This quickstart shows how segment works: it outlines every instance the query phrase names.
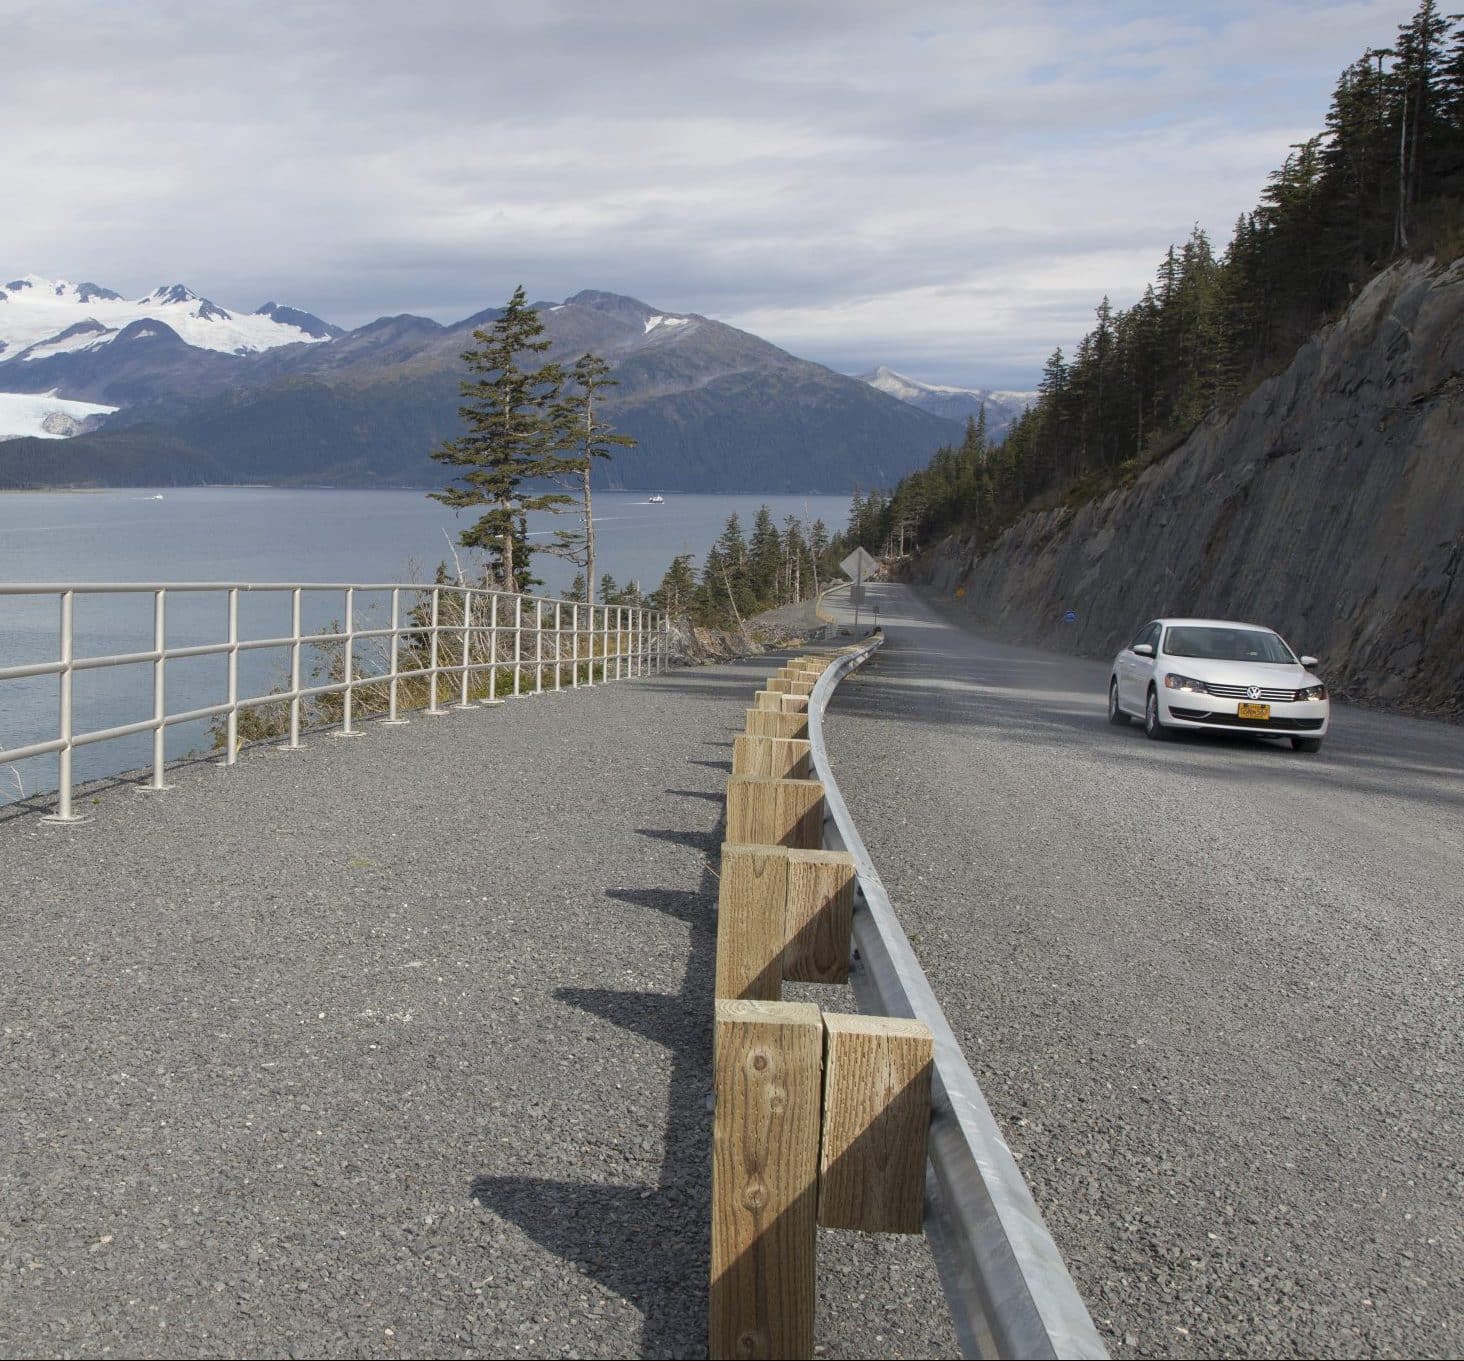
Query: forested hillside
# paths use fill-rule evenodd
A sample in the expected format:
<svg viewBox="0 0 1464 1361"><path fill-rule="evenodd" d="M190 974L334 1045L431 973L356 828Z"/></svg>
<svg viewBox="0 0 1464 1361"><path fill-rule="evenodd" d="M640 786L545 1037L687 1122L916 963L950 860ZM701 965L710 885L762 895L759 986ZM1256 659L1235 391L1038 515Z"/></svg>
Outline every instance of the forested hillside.
<svg viewBox="0 0 1464 1361"><path fill-rule="evenodd" d="M1323 131L1294 147L1270 179L1258 207L1238 219L1229 243L1219 255L1202 228L1163 255L1154 283L1128 308L1116 308L1106 296L1097 307L1095 325L1069 356L1057 348L1046 363L1039 400L1015 423L1003 445L993 445L974 421L960 445L941 448L928 467L862 502L851 536L873 551L911 549L959 528L980 551L1028 507L1083 501L1105 488L1130 482L1141 468L1174 449L1205 418L1229 411L1263 379L1281 370L1318 325L1337 315L1382 268L1403 257L1455 259L1464 246L1464 16L1443 15L1435 0L1425 0L1389 48L1369 49L1340 75Z"/></svg>

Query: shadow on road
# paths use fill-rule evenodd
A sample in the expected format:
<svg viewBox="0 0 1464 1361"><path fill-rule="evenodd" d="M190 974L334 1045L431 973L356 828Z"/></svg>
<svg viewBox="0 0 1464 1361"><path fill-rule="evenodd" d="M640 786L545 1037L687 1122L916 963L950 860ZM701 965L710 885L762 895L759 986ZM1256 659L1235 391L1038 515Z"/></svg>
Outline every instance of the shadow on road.
<svg viewBox="0 0 1464 1361"><path fill-rule="evenodd" d="M484 1205L513 1221L531 1238L631 1303L646 1318L639 1352L643 1357L697 1354L704 1348L710 1212L710 1122L706 1102L710 1085L712 1008L715 962L717 879L710 863L723 837L720 806L716 824L678 827L637 829L638 835L702 851L704 864L695 890L656 886L608 889L605 896L667 914L688 924L688 960L680 989L674 994L595 988L559 988L554 998L666 1048L672 1059L664 1129L664 1153L655 1186L618 1186L519 1176L479 1176L470 1191ZM724 701L729 688L747 689L746 673L729 681L725 672L700 687L702 693ZM720 805L724 796L719 792L673 789L669 793ZM726 761L693 762L722 772ZM772 657L758 661L774 668L781 663Z"/></svg>

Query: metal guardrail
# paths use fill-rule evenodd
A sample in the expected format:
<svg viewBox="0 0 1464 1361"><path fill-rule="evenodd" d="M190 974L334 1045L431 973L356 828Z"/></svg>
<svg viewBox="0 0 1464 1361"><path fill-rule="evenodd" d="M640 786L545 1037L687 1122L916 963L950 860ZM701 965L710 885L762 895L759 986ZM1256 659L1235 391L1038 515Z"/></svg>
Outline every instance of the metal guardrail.
<svg viewBox="0 0 1464 1361"><path fill-rule="evenodd" d="M963 1354L969 1357L1106 1358L1107 1352L909 942L833 778L822 734L823 712L842 678L867 660L884 641L878 635L860 650L839 656L815 686L809 701L809 735L816 778L824 784L826 805L825 845L849 853L855 861L854 964L849 977L862 1010L876 1014L917 1019L927 1024L934 1038L933 1110L929 1134L925 1225Z"/></svg>
<svg viewBox="0 0 1464 1361"><path fill-rule="evenodd" d="M59 762L57 806L49 821L74 822L72 756L77 747L153 732L151 789L165 789L165 730L178 724L223 716L226 720L225 765L237 761L239 712L262 705L288 705L288 748L299 748L302 700L330 694L342 695L341 733L353 734L355 692L366 686L387 688L387 722L397 723L402 682L426 679L428 691L427 713L440 714L440 678L457 676L460 708L468 708L474 673L489 672L489 703L497 702L498 670L511 668L511 695L519 695L523 678L532 676L533 693L543 693L545 670L552 672L552 690L560 690L566 666L570 671L570 688L578 688L582 666L592 686L597 665L603 682L666 668L666 616L640 607L589 604L446 584L146 582L0 584L0 596L57 597L59 644L57 660L0 667L0 681L56 676L58 680L57 737L0 753L0 765L55 753ZM73 681L77 672L141 664L153 666L153 711L147 719L79 733L74 730ZM103 656L75 656L75 604L77 596L152 595L154 644L147 650ZM227 598L227 637L221 642L172 647L167 646L167 606L170 595L220 593ZM226 697L220 702L175 713L167 709L167 662L207 656L227 657ZM239 633L239 594L290 594L292 631L286 635L245 640ZM240 698L238 662L241 652L289 648L290 678L287 690ZM302 630L302 605L306 592L342 593L344 624L339 631L307 633ZM319 686L302 684L303 648L341 644L343 678ZM390 624L384 628L357 628L357 595L390 593ZM385 671L357 674L357 643L381 639L388 660ZM402 668L402 638L427 639L427 664ZM457 660L444 659L456 647Z"/></svg>

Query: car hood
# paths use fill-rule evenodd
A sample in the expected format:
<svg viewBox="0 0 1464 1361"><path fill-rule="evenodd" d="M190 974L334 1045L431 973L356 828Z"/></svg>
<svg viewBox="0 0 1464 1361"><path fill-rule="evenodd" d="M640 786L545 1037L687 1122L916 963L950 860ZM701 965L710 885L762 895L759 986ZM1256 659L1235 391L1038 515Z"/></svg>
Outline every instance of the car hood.
<svg viewBox="0 0 1464 1361"><path fill-rule="evenodd" d="M1270 688L1301 688L1322 683L1313 674L1299 665L1258 664L1250 662L1226 661L1199 658L1171 657L1166 655L1160 658L1160 670L1177 672L1206 682L1235 685L1254 685Z"/></svg>

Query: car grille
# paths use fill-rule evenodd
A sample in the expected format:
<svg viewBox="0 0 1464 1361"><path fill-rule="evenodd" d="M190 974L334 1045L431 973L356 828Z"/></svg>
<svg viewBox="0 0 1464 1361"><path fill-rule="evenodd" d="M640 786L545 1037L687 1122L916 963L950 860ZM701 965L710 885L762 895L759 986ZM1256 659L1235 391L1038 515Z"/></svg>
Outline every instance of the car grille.
<svg viewBox="0 0 1464 1361"><path fill-rule="evenodd" d="M1207 682L1205 688L1208 693L1215 696L1240 700L1252 700L1248 686L1212 683ZM1294 689L1264 688L1254 698L1261 701L1290 703L1296 700L1298 692Z"/></svg>
<svg viewBox="0 0 1464 1361"><path fill-rule="evenodd" d="M1278 717L1267 719L1243 719L1234 714L1218 713L1210 711L1187 709L1171 705L1170 712L1174 717L1193 722L1229 727L1252 728L1261 730L1272 729L1303 731L1320 729L1325 721L1321 718L1300 718Z"/></svg>

